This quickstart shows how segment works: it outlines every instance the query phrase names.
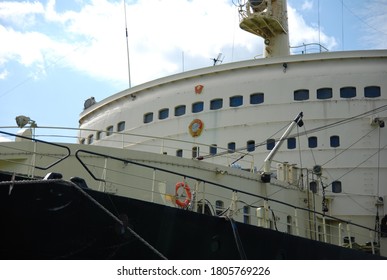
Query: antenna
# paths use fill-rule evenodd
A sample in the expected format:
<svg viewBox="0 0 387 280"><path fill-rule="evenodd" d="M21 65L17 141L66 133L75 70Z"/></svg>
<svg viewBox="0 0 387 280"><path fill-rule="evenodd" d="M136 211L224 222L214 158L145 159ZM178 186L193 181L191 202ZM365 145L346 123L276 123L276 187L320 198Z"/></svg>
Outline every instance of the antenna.
<svg viewBox="0 0 387 280"><path fill-rule="evenodd" d="M210 58L212 59L214 63L213 62L213 66L217 65L223 62L224 56L222 58L222 53L219 53L217 57L218 58Z"/></svg>
<svg viewBox="0 0 387 280"><path fill-rule="evenodd" d="M127 20L126 11L126 1L124 0L124 8L125 24L126 42L127 51L127 55L128 71L128 76L129 88L131 88L131 82L130 65L129 47L128 36Z"/></svg>

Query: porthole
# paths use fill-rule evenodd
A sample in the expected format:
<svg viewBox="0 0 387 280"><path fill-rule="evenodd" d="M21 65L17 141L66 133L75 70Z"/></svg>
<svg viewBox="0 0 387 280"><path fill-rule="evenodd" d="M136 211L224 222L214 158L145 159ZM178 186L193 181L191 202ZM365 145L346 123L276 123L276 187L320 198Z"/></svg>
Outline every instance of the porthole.
<svg viewBox="0 0 387 280"><path fill-rule="evenodd" d="M153 121L153 113L151 112L144 114L144 117L143 122L145 123L149 123Z"/></svg>
<svg viewBox="0 0 387 280"><path fill-rule="evenodd" d="M250 104L259 104L264 103L264 93L254 93L250 95Z"/></svg>
<svg viewBox="0 0 387 280"><path fill-rule="evenodd" d="M364 88L364 96L368 98L373 98L380 97L381 95L381 90L379 86L369 86Z"/></svg>
<svg viewBox="0 0 387 280"><path fill-rule="evenodd" d="M223 106L223 100L221 99L213 99L212 101L211 99L210 106L210 110L217 110L222 108Z"/></svg>
<svg viewBox="0 0 387 280"><path fill-rule="evenodd" d="M297 101L301 101L308 100L309 98L309 90L305 89L298 89L300 90L295 90L294 93L294 100Z"/></svg>
<svg viewBox="0 0 387 280"><path fill-rule="evenodd" d="M344 87L340 89L340 97L343 98L351 98L356 97L356 88L354 87Z"/></svg>
<svg viewBox="0 0 387 280"><path fill-rule="evenodd" d="M168 108L164 108L164 109L159 110L158 118L161 120L165 119L169 117L169 110Z"/></svg>
<svg viewBox="0 0 387 280"><path fill-rule="evenodd" d="M242 105L243 105L243 96L237 95L239 96L236 96L230 97L230 107L238 107Z"/></svg>

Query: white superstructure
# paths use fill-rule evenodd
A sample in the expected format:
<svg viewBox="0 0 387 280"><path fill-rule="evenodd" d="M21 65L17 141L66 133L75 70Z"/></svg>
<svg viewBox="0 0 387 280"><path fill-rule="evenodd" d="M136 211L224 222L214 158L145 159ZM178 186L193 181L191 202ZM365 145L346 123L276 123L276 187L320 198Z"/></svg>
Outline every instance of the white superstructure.
<svg viewBox="0 0 387 280"><path fill-rule="evenodd" d="M248 190L264 196L276 197L276 189L301 190L304 195L288 195L294 191L283 192L279 199L297 204L307 204L309 208L340 218L358 222L370 228L378 227L380 218L387 214L387 208L384 202L387 198L387 135L384 125L387 115L387 50L336 52L299 55L289 55L286 7L286 0L244 1L240 8L241 28L265 38L266 58L220 65L186 72L152 81L123 91L98 102L92 99L85 101L85 109L80 116L80 129L79 142L88 148L109 153L108 148L124 148L128 157L132 151L138 160L162 163L164 154L167 166L175 166L176 170L185 169L200 175L199 169L214 167L217 181L220 174L230 178L244 178L243 182L249 182ZM258 183L265 159L289 124L301 111L303 115L304 126L293 130L266 169L277 184L275 188ZM179 165L180 157L196 160L186 165ZM309 191L319 197L317 202L309 203ZM166 183L151 188L160 188L171 192L171 187ZM99 164L105 168L104 177L109 171L107 159ZM202 162L204 167L195 166L196 161ZM144 160L139 152L151 152L144 154ZM154 159L148 159L153 152ZM120 194L119 189L111 191ZM120 149L111 149L116 153ZM225 166L224 171L218 166Z"/></svg>

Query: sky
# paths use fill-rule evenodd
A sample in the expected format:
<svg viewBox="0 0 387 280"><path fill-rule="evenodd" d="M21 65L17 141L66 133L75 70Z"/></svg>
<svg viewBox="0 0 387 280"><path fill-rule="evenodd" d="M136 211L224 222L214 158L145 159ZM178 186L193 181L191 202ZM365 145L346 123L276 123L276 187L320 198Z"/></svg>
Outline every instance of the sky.
<svg viewBox="0 0 387 280"><path fill-rule="evenodd" d="M0 0L0 127L15 126L15 117L19 115L29 116L41 127L48 126L77 128L79 115L83 109L84 100L92 96L98 101L129 87L128 62L128 48L130 65L130 82L132 87L157 78L199 68L212 66L212 59L222 52L224 63L260 58L263 52L263 39L239 29L238 9L233 3L242 2L237 0L38 0L8 1ZM387 49L387 0L288 0L290 46L319 42L330 51L370 49ZM124 34L127 26L128 40ZM293 54L301 49L292 49Z"/></svg>

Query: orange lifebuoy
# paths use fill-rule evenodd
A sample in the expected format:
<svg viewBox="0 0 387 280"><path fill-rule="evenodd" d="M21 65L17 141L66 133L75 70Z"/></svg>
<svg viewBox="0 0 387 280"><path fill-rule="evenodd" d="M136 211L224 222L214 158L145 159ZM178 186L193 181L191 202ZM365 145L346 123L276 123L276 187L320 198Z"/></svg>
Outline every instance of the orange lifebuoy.
<svg viewBox="0 0 387 280"><path fill-rule="evenodd" d="M175 191L176 199L176 203L179 207L184 208L186 208L189 204L192 198L192 196L190 188L187 183L182 182L178 182L176 185ZM178 196L178 190L182 187L183 187L185 191L186 195L186 199L183 201L182 201L177 198Z"/></svg>
<svg viewBox="0 0 387 280"><path fill-rule="evenodd" d="M197 137L201 135L204 126L203 122L199 119L195 119L190 123L189 127L189 131L192 137Z"/></svg>

